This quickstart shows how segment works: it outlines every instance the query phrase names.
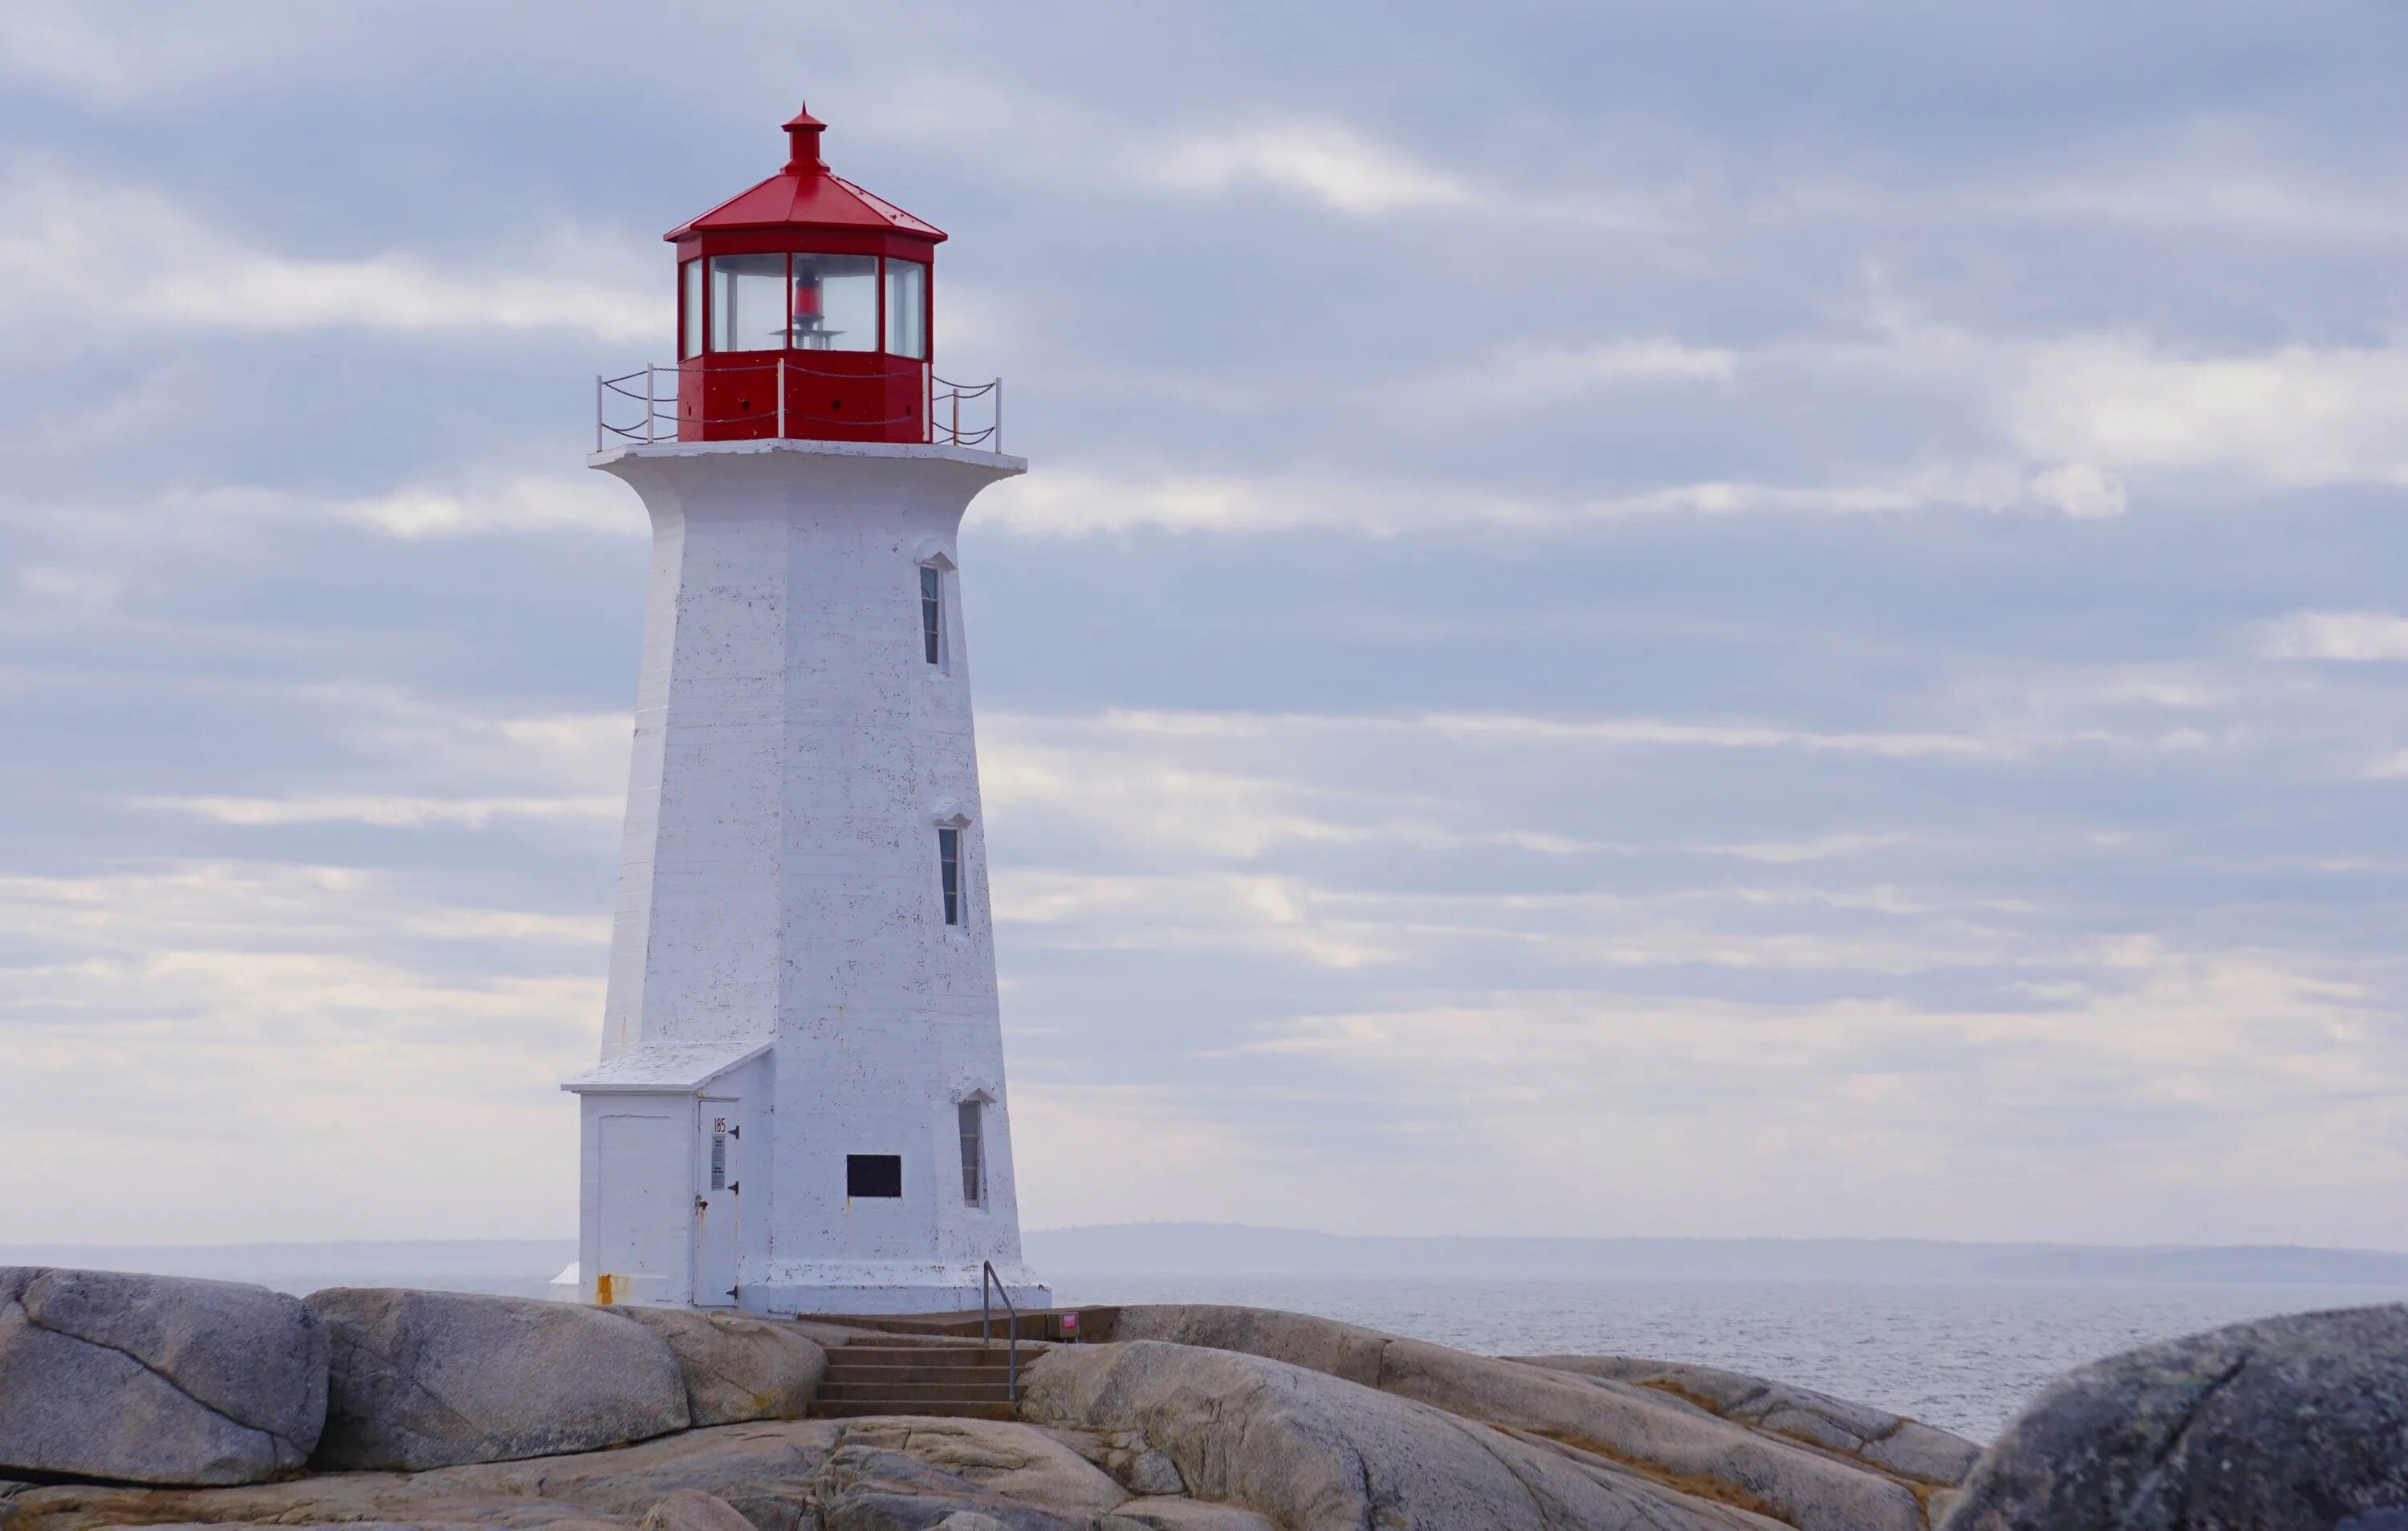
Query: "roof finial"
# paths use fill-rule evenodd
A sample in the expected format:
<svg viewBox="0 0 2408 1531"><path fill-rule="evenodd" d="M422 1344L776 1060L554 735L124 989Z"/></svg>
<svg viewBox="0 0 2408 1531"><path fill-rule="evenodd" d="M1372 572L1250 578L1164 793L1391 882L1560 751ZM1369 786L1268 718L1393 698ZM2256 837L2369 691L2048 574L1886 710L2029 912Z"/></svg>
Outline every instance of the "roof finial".
<svg viewBox="0 0 2408 1531"><path fill-rule="evenodd" d="M785 169L790 172L797 172L807 177L824 174L827 168L820 154L819 140L825 124L810 113L806 106L783 124L790 140L790 158Z"/></svg>

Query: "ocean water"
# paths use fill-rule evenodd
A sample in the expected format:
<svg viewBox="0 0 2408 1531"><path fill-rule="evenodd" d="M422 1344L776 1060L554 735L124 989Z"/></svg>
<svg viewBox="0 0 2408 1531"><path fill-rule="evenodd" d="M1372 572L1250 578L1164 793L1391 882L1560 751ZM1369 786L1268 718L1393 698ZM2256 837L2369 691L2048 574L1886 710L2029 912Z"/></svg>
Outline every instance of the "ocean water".
<svg viewBox="0 0 2408 1531"><path fill-rule="evenodd" d="M1985 1442L2057 1372L2150 1340L2281 1313L2408 1301L2408 1288L2317 1284L1769 1281L1717 1280L1455 1280L1144 1275L1052 1269L1046 1273L1059 1303L1215 1302L1268 1307L1316 1314L1488 1354L1623 1354L1710 1364L1870 1403Z"/></svg>

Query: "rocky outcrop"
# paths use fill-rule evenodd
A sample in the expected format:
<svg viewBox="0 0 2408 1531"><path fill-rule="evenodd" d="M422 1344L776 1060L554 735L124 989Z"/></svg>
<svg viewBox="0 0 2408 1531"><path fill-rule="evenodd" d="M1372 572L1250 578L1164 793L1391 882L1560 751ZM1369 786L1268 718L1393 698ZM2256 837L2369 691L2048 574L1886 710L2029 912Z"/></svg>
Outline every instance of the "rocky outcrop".
<svg viewBox="0 0 2408 1531"><path fill-rule="evenodd" d="M1121 1309L1111 1330L1115 1339L1152 1338L1278 1359L1507 1430L1546 1438L1615 1464L1638 1478L1768 1517L1803 1531L1923 1531L1976 1452L1971 1445L1923 1425L1897 1447L1895 1463L1846 1447L1897 1439L1906 1423L1871 1409L1854 1417L1868 1434L1852 1434L1838 1422L1817 1425L1813 1394L1787 1393L1797 1407L1780 1420L1748 1418L1742 1400L1727 1416L1710 1405L1713 1395L1770 1385L1736 1377L1707 1391L1709 1367L1689 1373L1698 1397L1610 1374L1483 1356L1304 1315L1233 1307L1178 1305Z"/></svg>
<svg viewBox="0 0 2408 1531"><path fill-rule="evenodd" d="M1555 1356L1518 1357L1532 1366L1578 1376L1630 1383L1670 1395L1746 1427L1854 1458L1880 1471L1919 1482L1942 1485L1961 1483L1980 1452L1975 1443L1902 1416L1823 1394L1706 1366L1614 1357Z"/></svg>
<svg viewBox="0 0 2408 1531"><path fill-rule="evenodd" d="M548 1531L640 1526L646 1530L860 1531L1354 1531L1405 1525L1510 1531L1923 1531L1972 1448L1891 1414L1710 1368L1582 1357L1492 1359L1295 1314L1202 1307L1119 1309L1114 1343L1024 1346L1023 1422L915 1418L777 1420L808 1409L833 1344L958 1348L965 1339L663 1309L611 1310L512 1299L407 1291L334 1290L294 1306L320 1345L325 1426L308 1480L207 1489L0 1485L0 1531L164 1524L495 1525Z"/></svg>
<svg viewBox="0 0 2408 1531"><path fill-rule="evenodd" d="M669 1346L649 1328L610 1312L548 1301L392 1289L333 1289L313 1294L307 1302L324 1322L332 1340L325 1426L312 1463L322 1470L371 1468L406 1470L595 1450L688 1428L686 1383Z"/></svg>
<svg viewBox="0 0 2408 1531"><path fill-rule="evenodd" d="M630 1306L607 1309L648 1328L670 1348L684 1385L691 1424L697 1427L767 1420L804 1418L826 1369L826 1352L795 1324L729 1313Z"/></svg>
<svg viewBox="0 0 2408 1531"><path fill-rule="evenodd" d="M543 1531L636 1526L653 1517L689 1517L658 1531L710 1531L698 1524L704 1496L723 1502L757 1531L928 1531L935 1526L977 1527L976 1515L1015 1531L1268 1531L1260 1520L1175 1498L1132 1499L1087 1460L1111 1448L1015 1423L964 1420L883 1419L764 1423L695 1430L612 1451L401 1473L344 1473L255 1487L206 1490L148 1490L84 1485L29 1487L0 1502L0 1524L9 1531L81 1531L87 1527L163 1524L493 1525Z"/></svg>
<svg viewBox="0 0 2408 1531"><path fill-rule="evenodd" d="M638 1531L753 1531L752 1524L724 1499L698 1490L685 1489L675 1491L653 1506L639 1524Z"/></svg>
<svg viewBox="0 0 2408 1531"><path fill-rule="evenodd" d="M319 1440L327 1395L328 1337L314 1313L296 1299L258 1287L198 1280L55 1268L0 1267L0 1468L157 1483L234 1484L261 1481L301 1470Z"/></svg>
<svg viewBox="0 0 2408 1531"><path fill-rule="evenodd" d="M1194 1495L1250 1509L1294 1531L1364 1531L1376 1526L1479 1526L1497 1531L1570 1531L1596 1526L1656 1527L1670 1531L1732 1531L1767 1524L1762 1519L1640 1479L1596 1456L1454 1417L1441 1409L1362 1388L1322 1373L1261 1356L1143 1341L1054 1349L1027 1373L1022 1407L1029 1419L1055 1426L1140 1433L1172 1459Z"/></svg>
<svg viewBox="0 0 2408 1531"><path fill-rule="evenodd" d="M2268 1319L2142 1347L2060 1376L2012 1422L1971 1474L1946 1531L2393 1531L2408 1527L2408 1306L2396 1305Z"/></svg>

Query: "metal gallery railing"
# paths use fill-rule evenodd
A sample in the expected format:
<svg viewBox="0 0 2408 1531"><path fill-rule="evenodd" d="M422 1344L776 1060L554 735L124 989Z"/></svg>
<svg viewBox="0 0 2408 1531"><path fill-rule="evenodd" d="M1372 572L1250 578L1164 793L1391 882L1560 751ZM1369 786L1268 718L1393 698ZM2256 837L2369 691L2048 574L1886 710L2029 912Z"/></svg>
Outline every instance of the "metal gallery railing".
<svg viewBox="0 0 2408 1531"><path fill-rule="evenodd" d="M753 426L743 435L774 437L815 436L814 426L853 430L916 424L921 441L999 452L1003 392L1000 378L979 384L957 383L937 377L931 368L912 363L924 391L919 413L879 419L811 412L789 385L789 376L857 383L877 378L815 369L788 357L753 364L712 366L710 377L730 378L757 373L774 374L769 401L762 408L719 417L681 413L681 385L686 376L680 366L651 365L617 377L596 376L596 451L615 445L652 445L680 440L681 424L710 430Z"/></svg>

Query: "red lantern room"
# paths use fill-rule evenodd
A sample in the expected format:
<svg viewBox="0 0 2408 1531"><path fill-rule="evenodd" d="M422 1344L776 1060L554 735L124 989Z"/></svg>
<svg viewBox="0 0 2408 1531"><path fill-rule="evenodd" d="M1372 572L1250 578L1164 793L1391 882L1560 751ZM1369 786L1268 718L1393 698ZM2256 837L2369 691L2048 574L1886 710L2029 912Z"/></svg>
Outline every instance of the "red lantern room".
<svg viewBox="0 0 2408 1531"><path fill-rule="evenodd" d="M829 171L820 155L821 122L805 109L786 122L790 157L779 173L668 234L679 259L677 436L689 442L774 437L907 443L931 440L932 256L945 234Z"/></svg>

